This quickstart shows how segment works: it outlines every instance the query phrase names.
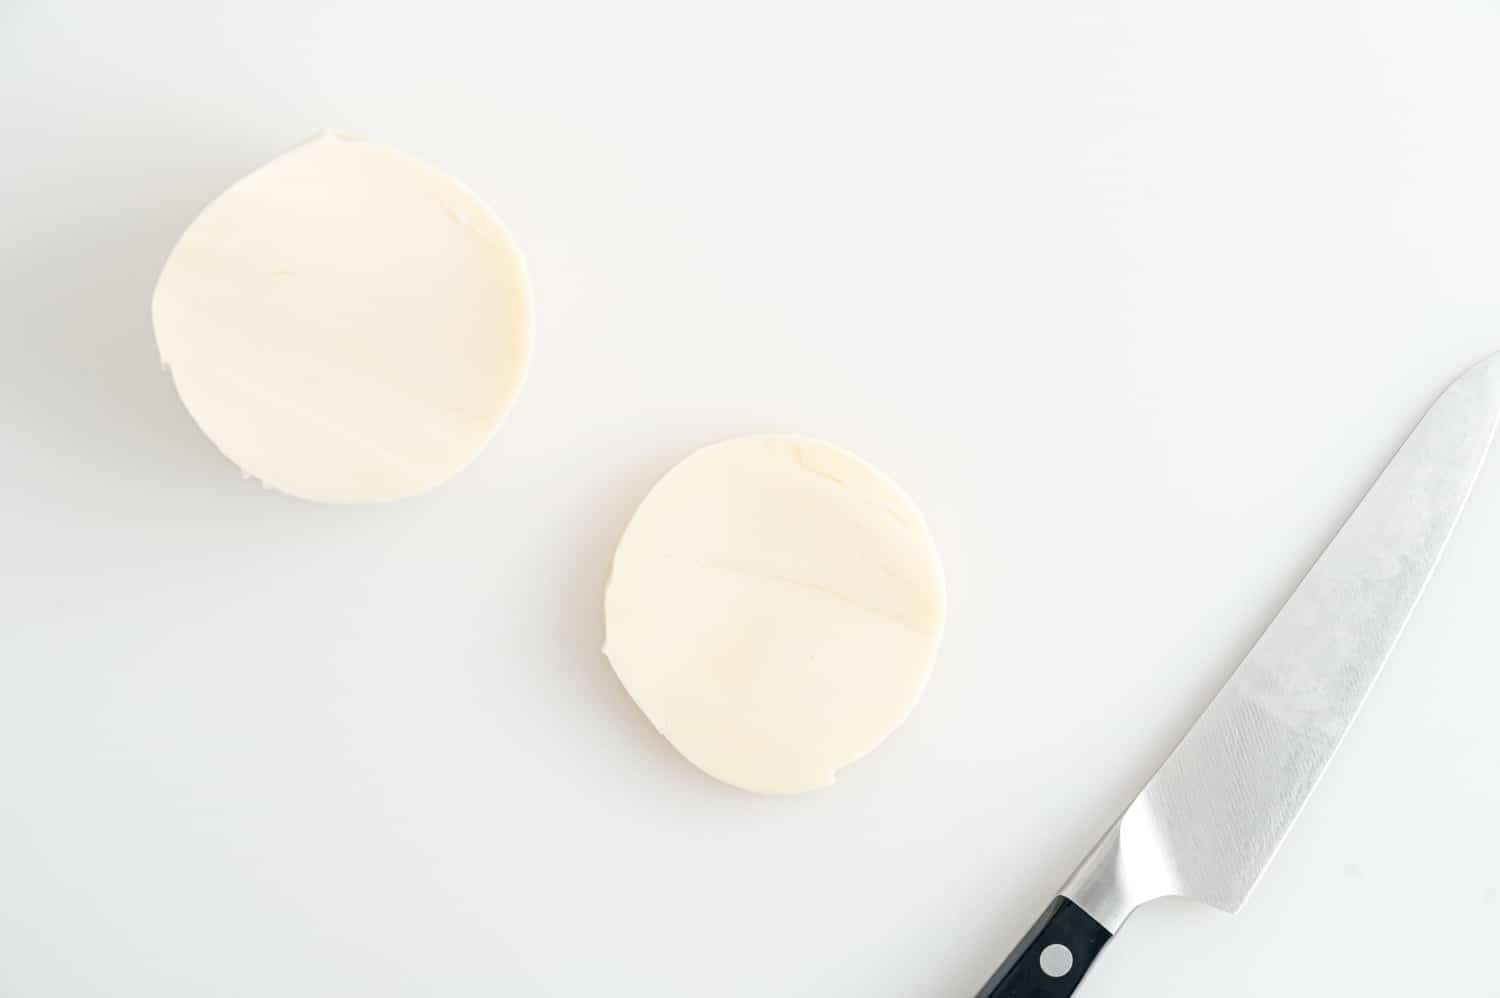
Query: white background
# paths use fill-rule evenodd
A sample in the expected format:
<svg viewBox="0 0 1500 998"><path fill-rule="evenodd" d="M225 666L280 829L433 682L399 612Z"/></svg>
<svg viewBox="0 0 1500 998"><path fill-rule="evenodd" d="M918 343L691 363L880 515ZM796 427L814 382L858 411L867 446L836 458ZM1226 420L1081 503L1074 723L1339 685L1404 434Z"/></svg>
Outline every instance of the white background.
<svg viewBox="0 0 1500 998"><path fill-rule="evenodd" d="M8 998L522 996L968 998L1208 700L1439 388L1500 342L1500 11L1491 3L671 3L0 2L0 994ZM198 209L234 179L326 125L392 143L449 170L490 201L528 256L537 292L537 349L530 379L507 423L476 464L433 495L375 508L317 507L244 482L192 424L158 365L147 308L160 263ZM615 538L650 482L697 445L750 431L800 431L844 444L889 472L926 510L947 567L950 624L931 687L909 724L825 792L762 799L715 784L674 754L629 702L601 655L601 590ZM1238 917L1174 901L1142 910L1090 975L1093 996L1500 994L1500 471L1491 470L1383 681L1274 867Z"/></svg>

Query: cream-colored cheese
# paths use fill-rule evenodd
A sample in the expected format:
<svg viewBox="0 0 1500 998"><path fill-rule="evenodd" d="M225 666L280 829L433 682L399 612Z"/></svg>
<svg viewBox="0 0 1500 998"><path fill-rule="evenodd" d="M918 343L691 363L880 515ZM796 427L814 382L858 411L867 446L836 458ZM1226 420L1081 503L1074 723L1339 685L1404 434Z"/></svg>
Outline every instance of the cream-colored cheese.
<svg viewBox="0 0 1500 998"><path fill-rule="evenodd" d="M204 210L185 232L162 270L152 304L158 347L187 408L210 439L247 474L289 494L329 502L371 502L413 495L437 486L474 459L500 422L524 379L531 346L530 295L522 259L495 217L473 193L435 168L392 148L327 133L287 153L238 181Z"/></svg>
<svg viewBox="0 0 1500 998"><path fill-rule="evenodd" d="M619 543L606 596L606 653L629 693L664 736L689 760L723 782L765 793L796 793L830 784L836 770L869 752L907 716L926 686L945 617L940 560L919 511L897 486L867 463L829 444L797 437L758 436L733 439L698 451L670 471L647 495Z"/></svg>

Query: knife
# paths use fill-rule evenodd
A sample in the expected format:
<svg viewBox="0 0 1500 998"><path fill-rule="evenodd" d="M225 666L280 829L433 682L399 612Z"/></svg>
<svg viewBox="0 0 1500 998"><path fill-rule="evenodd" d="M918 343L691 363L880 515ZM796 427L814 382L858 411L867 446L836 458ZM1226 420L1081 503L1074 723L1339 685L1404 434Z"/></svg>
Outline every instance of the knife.
<svg viewBox="0 0 1500 998"><path fill-rule="evenodd" d="M1499 352L1471 367L1437 399L1232 676L1153 777L1066 882L1057 896L979 993L977 998L1064 998L1074 993L1089 967L1134 910L1150 900L1170 896L1190 898L1230 913L1239 910L1275 855L1390 655L1443 552L1479 474L1500 419L1500 356Z"/></svg>

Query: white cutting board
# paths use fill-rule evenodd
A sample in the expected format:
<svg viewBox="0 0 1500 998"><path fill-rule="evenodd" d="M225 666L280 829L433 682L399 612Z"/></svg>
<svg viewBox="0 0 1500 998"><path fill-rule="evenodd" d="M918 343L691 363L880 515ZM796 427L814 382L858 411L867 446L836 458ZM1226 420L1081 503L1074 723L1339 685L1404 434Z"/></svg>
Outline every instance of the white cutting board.
<svg viewBox="0 0 1500 998"><path fill-rule="evenodd" d="M1227 675L1433 395L1466 364L1500 346L1500 16L1490 4L753 3L123 3L3 0L0 10L0 935L0 993L8 998L526 996L968 998ZM157 365L147 306L159 264L199 207L241 174L326 125L397 145L452 171L494 205L530 258L539 315L533 373L509 422L477 463L437 494L389 506L346 510L293 502L240 479L192 424ZM600 590L618 531L654 477L698 444L745 431L801 431L846 445L892 474L927 511L947 567L951 622L932 685L909 725L824 793L764 800L714 784L676 756L634 709L601 656ZM1104 997L1500 993L1500 739L1500 464L1486 477L1404 642L1282 856L1240 917L1173 902L1146 909L1111 947L1084 992Z"/></svg>

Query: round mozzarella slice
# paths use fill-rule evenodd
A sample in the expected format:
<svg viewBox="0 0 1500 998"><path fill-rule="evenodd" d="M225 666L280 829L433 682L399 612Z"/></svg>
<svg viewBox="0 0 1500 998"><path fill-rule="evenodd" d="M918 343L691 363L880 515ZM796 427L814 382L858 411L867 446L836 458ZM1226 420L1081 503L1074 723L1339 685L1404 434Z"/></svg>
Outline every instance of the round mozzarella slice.
<svg viewBox="0 0 1500 998"><path fill-rule="evenodd" d="M865 755L903 721L918 700L930 673L944 620L943 580L936 550L919 511L898 487L873 467L836 446L798 437L758 436L733 439L696 452L670 471L648 494L626 529L618 548L606 596L606 654L631 696L665 737L695 765L726 783L761 793L793 793L829 785L837 769Z"/></svg>
<svg viewBox="0 0 1500 998"><path fill-rule="evenodd" d="M531 345L530 295L522 259L496 218L474 194L444 173L393 148L324 133L243 178L203 210L181 238L164 267L152 301L157 344L187 409L216 446L248 475L295 496L330 502L371 502L413 495L441 484L475 457L501 421L525 377Z"/></svg>

